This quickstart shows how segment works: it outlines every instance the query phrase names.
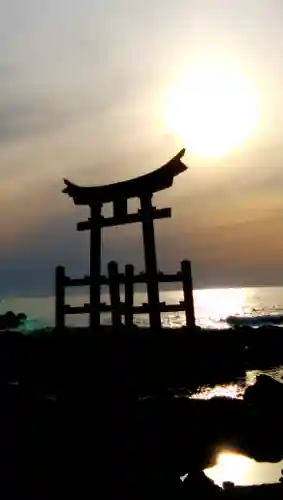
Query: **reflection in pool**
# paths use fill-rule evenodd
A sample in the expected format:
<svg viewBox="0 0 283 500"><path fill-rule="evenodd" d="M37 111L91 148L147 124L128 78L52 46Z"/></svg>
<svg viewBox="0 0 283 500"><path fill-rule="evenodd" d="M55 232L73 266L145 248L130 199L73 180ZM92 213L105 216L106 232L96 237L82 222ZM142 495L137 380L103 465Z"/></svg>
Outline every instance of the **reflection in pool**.
<svg viewBox="0 0 283 500"><path fill-rule="evenodd" d="M230 452L223 450L218 457L217 464L212 468L205 470L206 475L212 479L216 484L220 485L224 482L228 481L232 482L236 485L246 485L278 482L281 475L281 470L283 467L283 461L276 464L262 463L255 462L255 461L240 454Z"/></svg>
<svg viewBox="0 0 283 500"><path fill-rule="evenodd" d="M208 476L220 485L225 481L229 481L233 482L237 485L245 485L269 483L273 483L278 481L281 475L281 469L283 469L283 461L276 463L260 463L253 460L242 455L233 453L223 450L219 455L218 462L216 466L205 471ZM201 387L197 393L192 397L198 399L209 399L215 397L224 397L242 399L246 388L255 383L257 375L264 373L270 376L276 380L282 382L283 378L283 366L261 372L260 370L248 371L244 379L240 379L233 383L221 385Z"/></svg>

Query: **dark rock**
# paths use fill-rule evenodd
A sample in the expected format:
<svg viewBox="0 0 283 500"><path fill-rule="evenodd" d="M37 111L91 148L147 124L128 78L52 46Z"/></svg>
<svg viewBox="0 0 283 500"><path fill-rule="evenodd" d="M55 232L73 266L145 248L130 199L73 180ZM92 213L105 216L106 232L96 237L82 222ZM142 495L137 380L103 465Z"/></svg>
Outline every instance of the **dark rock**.
<svg viewBox="0 0 283 500"><path fill-rule="evenodd" d="M192 470L187 476L183 482L183 488L185 495L189 498L192 496L198 495L203 498L207 498L207 494L211 499L220 492L221 488L215 484L212 480L205 475L203 471L199 470Z"/></svg>
<svg viewBox="0 0 283 500"><path fill-rule="evenodd" d="M19 327L27 317L24 313L20 313L16 315L13 311L9 311L3 315L0 315L0 330L11 329Z"/></svg>
<svg viewBox="0 0 283 500"><path fill-rule="evenodd" d="M244 401L249 404L266 405L272 405L283 406L283 384L266 375L262 374L262 375L257 376L255 384L247 388L244 395Z"/></svg>
<svg viewBox="0 0 283 500"><path fill-rule="evenodd" d="M234 489L235 485L234 483L229 481L224 481L222 485L224 490L226 490L226 491Z"/></svg>

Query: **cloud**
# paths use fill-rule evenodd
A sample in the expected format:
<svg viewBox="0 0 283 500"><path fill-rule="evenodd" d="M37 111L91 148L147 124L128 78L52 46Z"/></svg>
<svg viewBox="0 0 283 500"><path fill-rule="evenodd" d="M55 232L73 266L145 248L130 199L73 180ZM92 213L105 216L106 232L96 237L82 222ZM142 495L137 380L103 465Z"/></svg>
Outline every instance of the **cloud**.
<svg viewBox="0 0 283 500"><path fill-rule="evenodd" d="M70 120L74 118L74 110L62 103L55 102L47 96L38 97L32 96L22 96L9 100L1 99L0 104L0 144L24 138L56 130L58 131L62 126L67 124Z"/></svg>
<svg viewBox="0 0 283 500"><path fill-rule="evenodd" d="M156 168L176 153L183 145L166 133L162 120L167 90L171 84L182 76L191 61L207 53L216 44L233 61L235 54L228 42L231 37L230 25L237 23L238 29L233 41L242 52L242 62L249 60L250 46L266 45L266 37L261 36L266 26L266 16L255 12L257 1L253 0L252 14L258 17L250 44L250 24L244 21L246 9L244 0L232 11L223 0L215 1L215 8L208 6L209 0L174 3L164 9L164 2L158 0L151 6L136 6L128 0L98 2L69 0L42 2L35 0L13 0L5 5L0 22L3 34L0 52L0 225L1 237L0 260L0 290L13 293L49 293L53 290L54 266L59 263L66 265L67 273L80 275L88 271L88 235L76 233L76 222L87 216L61 195L62 177L84 184L101 184L136 176ZM251 58L251 73L264 63L264 71L257 73L259 87L268 74L273 76L264 84L266 100L274 105L274 115L265 115L266 128L250 147L210 164L187 154L186 161L192 168L178 179L173 188L158 198L157 206L173 206L173 220L156 223L159 265L163 270L176 271L182 258L192 259L196 286L245 283L278 280L282 251L280 239L282 202L281 189L283 178L281 165L282 149L280 134L280 92L274 93L274 51L267 50L263 59ZM104 263L113 258L124 264L131 261L138 269L144 268L140 226L104 232ZM278 62L278 83L282 71ZM277 45L273 35L268 43ZM279 140L274 149L274 136ZM247 33L249 42L243 43ZM270 269L269 278L265 269Z"/></svg>

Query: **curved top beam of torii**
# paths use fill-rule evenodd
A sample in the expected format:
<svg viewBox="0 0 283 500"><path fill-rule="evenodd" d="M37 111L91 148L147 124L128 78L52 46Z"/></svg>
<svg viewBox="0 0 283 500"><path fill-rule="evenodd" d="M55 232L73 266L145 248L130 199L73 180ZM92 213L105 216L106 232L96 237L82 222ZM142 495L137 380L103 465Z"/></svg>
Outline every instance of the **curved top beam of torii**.
<svg viewBox="0 0 283 500"><path fill-rule="evenodd" d="M64 178L64 182L66 186L62 192L68 194L74 201L75 205L91 205L95 203L106 203L121 199L127 199L142 196L166 189L172 186L174 177L183 172L188 168L181 160L185 153L185 149L182 149L179 153L163 166L147 174L125 181L110 184L102 186L84 187L76 185Z"/></svg>

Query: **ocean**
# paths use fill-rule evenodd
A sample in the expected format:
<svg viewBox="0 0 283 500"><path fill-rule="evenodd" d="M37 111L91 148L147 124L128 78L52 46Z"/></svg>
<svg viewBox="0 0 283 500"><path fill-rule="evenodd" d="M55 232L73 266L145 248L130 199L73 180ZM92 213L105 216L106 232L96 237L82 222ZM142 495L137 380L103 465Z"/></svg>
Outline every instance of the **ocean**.
<svg viewBox="0 0 283 500"><path fill-rule="evenodd" d="M256 288L235 288L194 290L195 315L197 325L203 328L220 329L228 328L232 323L241 325L246 324L256 327L265 324L278 324L283 326L283 287L260 287ZM16 312L25 312L28 316L28 320L25 326L27 332L34 329L54 326L55 310L55 301L54 296L48 297L3 297L0 303L0 314L4 313L9 310ZM185 325L185 313L164 313L162 317L163 326L167 328L177 328ZM177 303L183 299L181 288L172 290L160 289L160 300L169 303ZM65 300L71 305L82 305L88 302L89 298L87 293L69 293ZM86 315L67 317L67 326L85 326L89 323ZM135 306L146 302L146 291L140 287L135 294ZM135 324L142 326L148 326L148 315L140 315L135 318ZM109 302L109 298L106 290L102 289L101 302ZM105 314L101 318L102 323L110 324L110 316ZM121 290L121 298L123 301L123 290Z"/></svg>
<svg viewBox="0 0 283 500"><path fill-rule="evenodd" d="M264 324L276 324L283 327L283 287L256 287L251 288L236 288L195 290L194 295L196 323L203 328L218 329L228 328L232 323L240 325L247 324L256 328ZM220 485L223 481L232 481L236 484L256 484L278 481L283 462L275 464L258 463L240 455L230 454L223 450L219 454L218 464L206 473ZM54 326L55 308L55 297L49 297L3 297L0 303L0 315L12 309L15 313L24 312L29 316L23 331L27 334L38 328ZM258 372L248 372L245 380L223 386L207 387L202 387L197 397L209 398L216 395L220 396L241 397L245 387L253 383ZM165 313L162 318L163 326L167 328L182 327L185 323L185 317L183 313ZM169 303L176 303L183 299L181 289L168 290L160 289L160 300ZM67 297L67 302L71 305L82 305L90 300L87 293L75 294L70 292ZM88 321L87 316L70 316L67 321L67 326L86 326ZM136 290L135 299L136 306L146 301L146 290L141 288ZM283 359L282 366L276 367L267 373L282 382L283 372ZM148 319L146 315L139 315L135 320L136 324L142 326L148 325ZM101 302L108 302L109 298L106 290L102 290ZM110 323L110 317L106 315L101 318L102 323ZM123 290L120 295L123 301Z"/></svg>

